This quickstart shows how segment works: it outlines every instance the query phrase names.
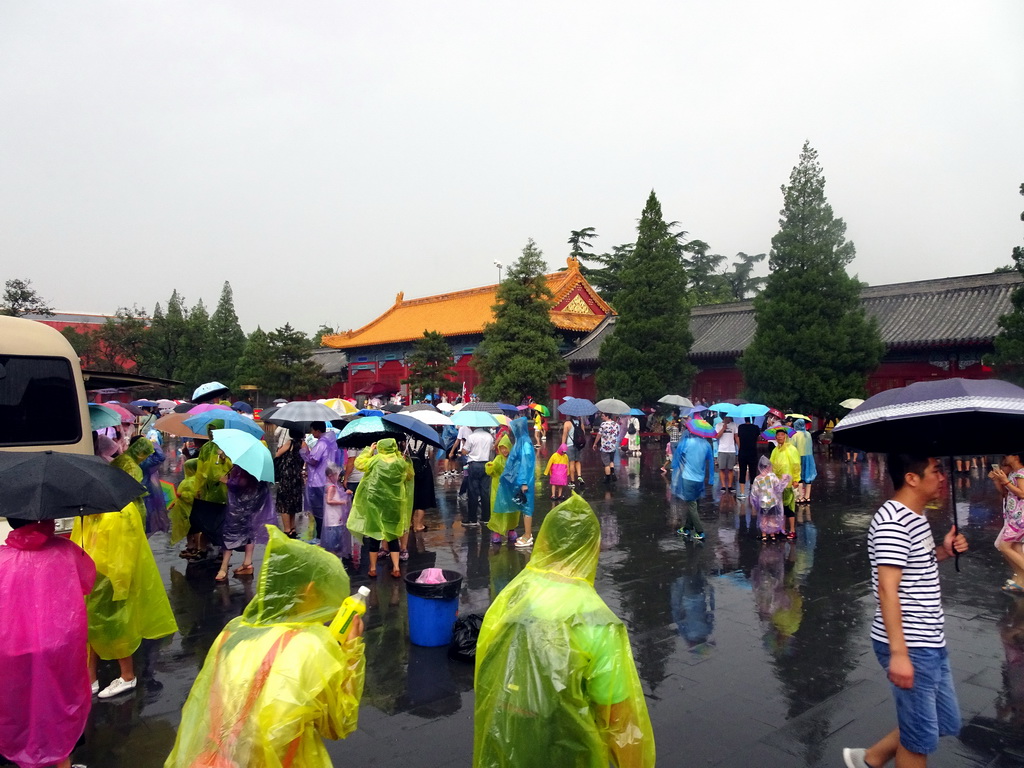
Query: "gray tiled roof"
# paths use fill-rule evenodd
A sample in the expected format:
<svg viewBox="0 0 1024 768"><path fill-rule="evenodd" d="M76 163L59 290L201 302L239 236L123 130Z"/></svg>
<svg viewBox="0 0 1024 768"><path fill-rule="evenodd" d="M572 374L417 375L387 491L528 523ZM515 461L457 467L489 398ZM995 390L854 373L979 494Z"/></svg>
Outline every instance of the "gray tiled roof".
<svg viewBox="0 0 1024 768"><path fill-rule="evenodd" d="M1017 272L974 275L866 287L861 292L862 301L868 313L877 319L882 338L888 349L928 348L937 346L990 344L998 331L998 318L1011 310L1011 293L1022 282ZM691 330L694 336L690 356L695 359L738 356L750 343L756 330L752 301L696 307L691 312ZM574 350L565 356L569 362L596 360L601 341L613 327L603 323Z"/></svg>
<svg viewBox="0 0 1024 768"><path fill-rule="evenodd" d="M592 332L582 339L575 348L563 356L568 363L578 362L596 362L602 342L611 332L614 328L616 315L606 315L599 325Z"/></svg>
<svg viewBox="0 0 1024 768"><path fill-rule="evenodd" d="M321 366L325 374L332 375L337 375L348 366L347 353L343 350L326 348L317 348L311 354L310 359Z"/></svg>

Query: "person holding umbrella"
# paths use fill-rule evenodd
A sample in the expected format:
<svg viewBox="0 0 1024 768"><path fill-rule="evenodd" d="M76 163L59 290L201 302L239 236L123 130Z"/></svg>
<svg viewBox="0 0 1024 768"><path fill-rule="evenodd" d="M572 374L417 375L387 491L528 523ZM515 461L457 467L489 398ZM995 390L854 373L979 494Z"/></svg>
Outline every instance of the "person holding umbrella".
<svg viewBox="0 0 1024 768"><path fill-rule="evenodd" d="M895 757L898 768L927 765L927 755L936 750L941 735L956 735L960 729L960 714L946 649L938 563L968 549L967 540L952 527L936 547L924 507L939 497L945 478L940 462L936 458L893 453L887 455L887 468L896 493L876 511L868 532L868 552L872 573L872 590L877 605L870 633L875 653L891 684L896 704L898 727L869 748L844 748L843 757L847 768L880 768Z"/></svg>

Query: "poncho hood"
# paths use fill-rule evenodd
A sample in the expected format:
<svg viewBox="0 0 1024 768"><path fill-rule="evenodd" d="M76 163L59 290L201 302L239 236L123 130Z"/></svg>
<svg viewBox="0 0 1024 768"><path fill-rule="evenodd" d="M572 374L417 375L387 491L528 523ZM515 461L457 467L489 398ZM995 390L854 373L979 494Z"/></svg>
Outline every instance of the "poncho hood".
<svg viewBox="0 0 1024 768"><path fill-rule="evenodd" d="M242 617L244 622L254 625L266 625L278 623L323 623L334 617L343 601L349 594L349 579L338 557L322 549L288 537L279 528L267 526L269 539L260 573L256 595L246 607Z"/></svg>
<svg viewBox="0 0 1024 768"><path fill-rule="evenodd" d="M19 550L39 550L55 535L55 520L43 520L34 522L11 531L8 535L6 545Z"/></svg>
<svg viewBox="0 0 1024 768"><path fill-rule="evenodd" d="M568 577L582 579L593 585L595 580L600 549L600 525L589 504L574 492L567 500L553 509L545 518L537 535L532 557L526 568L552 572Z"/></svg>
<svg viewBox="0 0 1024 768"><path fill-rule="evenodd" d="M145 438L141 438L130 444L123 454L131 458L137 464L141 464L147 458L154 453L155 448L151 442Z"/></svg>
<svg viewBox="0 0 1024 768"><path fill-rule="evenodd" d="M394 438L386 438L377 442L377 451L378 455L391 457L393 456L397 457L399 454L397 442Z"/></svg>

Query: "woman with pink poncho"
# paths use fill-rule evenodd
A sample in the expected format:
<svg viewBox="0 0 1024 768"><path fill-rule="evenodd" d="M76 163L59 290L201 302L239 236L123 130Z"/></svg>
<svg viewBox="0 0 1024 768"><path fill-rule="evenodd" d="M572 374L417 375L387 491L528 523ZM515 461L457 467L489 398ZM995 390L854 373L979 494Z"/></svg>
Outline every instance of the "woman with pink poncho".
<svg viewBox="0 0 1024 768"><path fill-rule="evenodd" d="M84 596L92 590L97 570L91 558L78 546L54 534L54 521L29 522L7 519L14 529L0 548L0 616L5 617L0 660L0 754L23 768L41 768L56 765L60 768L70 767L69 755L84 730L91 706L90 678L86 662L87 618Z"/></svg>

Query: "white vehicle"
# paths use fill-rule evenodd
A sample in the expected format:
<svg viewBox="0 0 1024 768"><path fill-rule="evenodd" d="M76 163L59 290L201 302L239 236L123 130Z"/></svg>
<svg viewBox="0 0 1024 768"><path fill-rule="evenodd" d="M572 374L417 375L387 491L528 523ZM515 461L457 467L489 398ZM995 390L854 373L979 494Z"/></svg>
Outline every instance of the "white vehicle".
<svg viewBox="0 0 1024 768"><path fill-rule="evenodd" d="M70 344L58 331L41 323L19 318L0 316L0 451L36 451L49 450L90 455L94 453L89 413L79 358ZM70 533L73 517L56 521L58 533ZM0 541L5 541L8 529L4 521Z"/></svg>

